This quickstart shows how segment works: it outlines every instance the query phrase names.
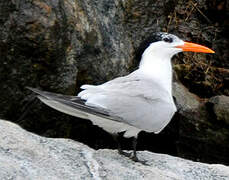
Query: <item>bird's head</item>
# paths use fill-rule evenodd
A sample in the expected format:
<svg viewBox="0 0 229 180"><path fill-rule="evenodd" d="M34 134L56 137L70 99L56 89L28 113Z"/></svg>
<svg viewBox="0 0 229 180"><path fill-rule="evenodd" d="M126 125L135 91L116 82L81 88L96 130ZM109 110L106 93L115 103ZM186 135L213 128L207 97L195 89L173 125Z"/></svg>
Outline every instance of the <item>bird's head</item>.
<svg viewBox="0 0 229 180"><path fill-rule="evenodd" d="M204 46L197 44L189 42L186 42L174 35L162 32L158 32L160 33L155 33L148 39L144 42L143 43L143 49L145 45L145 50L143 55L146 53L152 53L157 56L165 56L170 58L174 55L180 52L185 51L197 52L208 53L214 53L214 51Z"/></svg>

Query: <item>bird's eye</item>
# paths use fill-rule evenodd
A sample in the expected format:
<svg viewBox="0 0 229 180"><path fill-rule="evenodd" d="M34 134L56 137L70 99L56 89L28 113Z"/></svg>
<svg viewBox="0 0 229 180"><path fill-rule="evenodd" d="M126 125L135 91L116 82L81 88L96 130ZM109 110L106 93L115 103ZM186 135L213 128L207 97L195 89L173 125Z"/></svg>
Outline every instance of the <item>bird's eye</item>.
<svg viewBox="0 0 229 180"><path fill-rule="evenodd" d="M164 43L165 42L172 43L173 42L172 38L164 37L166 38L163 38Z"/></svg>

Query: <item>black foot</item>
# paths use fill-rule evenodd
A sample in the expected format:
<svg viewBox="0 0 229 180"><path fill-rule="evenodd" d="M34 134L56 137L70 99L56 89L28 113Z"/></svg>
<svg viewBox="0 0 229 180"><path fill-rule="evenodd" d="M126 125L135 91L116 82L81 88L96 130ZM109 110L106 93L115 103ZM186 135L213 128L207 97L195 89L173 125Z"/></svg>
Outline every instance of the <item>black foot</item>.
<svg viewBox="0 0 229 180"><path fill-rule="evenodd" d="M138 162L144 165L148 165L147 162L148 161L141 160L140 161L136 155L134 155L131 157L129 158L135 162Z"/></svg>
<svg viewBox="0 0 229 180"><path fill-rule="evenodd" d="M126 152L122 151L124 150L118 149L119 154L124 155L126 157L131 158L132 155L131 151L130 153Z"/></svg>
<svg viewBox="0 0 229 180"><path fill-rule="evenodd" d="M125 152L121 149L121 146L119 140L119 135L113 135L114 140L116 141L118 146L118 150L119 154L123 155L123 156L127 157L135 162L138 162L144 165L148 165L145 163L148 161L142 161L137 158L136 150L137 142L137 138L135 137L133 137L133 153Z"/></svg>

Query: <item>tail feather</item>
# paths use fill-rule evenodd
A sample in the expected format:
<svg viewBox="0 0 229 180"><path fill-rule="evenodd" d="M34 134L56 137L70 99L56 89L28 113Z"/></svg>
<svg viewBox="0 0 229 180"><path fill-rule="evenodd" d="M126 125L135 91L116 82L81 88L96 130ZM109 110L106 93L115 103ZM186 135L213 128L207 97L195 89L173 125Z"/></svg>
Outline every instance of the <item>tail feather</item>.
<svg viewBox="0 0 229 180"><path fill-rule="evenodd" d="M50 107L52 107L52 108L57 110L61 112L72 116L77 117L84 119L88 119L88 117L87 113L84 112L77 109L72 108L56 101L54 101L50 99L48 99L42 96L38 95L38 98L44 103Z"/></svg>
<svg viewBox="0 0 229 180"><path fill-rule="evenodd" d="M53 93L45 91L43 91L33 88L28 87L28 89L38 94L38 98L43 102L49 106L62 112L78 117L77 115L79 111L82 114L91 114L99 116L105 118L115 121L121 121L120 117L114 116L110 114L112 113L108 110L103 108L85 105L86 101L76 96L71 96ZM63 106L67 107L67 110L65 107L65 110L61 109L60 110L60 105L63 109ZM77 111L77 113L76 114L72 114L73 109L74 110ZM71 114L67 111L70 107L71 109Z"/></svg>
<svg viewBox="0 0 229 180"><path fill-rule="evenodd" d="M111 115L111 111L110 113L107 109L85 105L86 101L81 99L80 97L74 96L70 96L53 93L48 92L39 90L34 88L27 87L27 88L36 93L38 98L44 103L49 106L59 111L70 115L73 116L85 119L91 120L93 124L98 126L102 128L108 132L113 133L125 132L123 137L133 137L133 136L137 137L138 132L139 134L140 129L137 128L125 123L123 123L123 120L119 117Z"/></svg>

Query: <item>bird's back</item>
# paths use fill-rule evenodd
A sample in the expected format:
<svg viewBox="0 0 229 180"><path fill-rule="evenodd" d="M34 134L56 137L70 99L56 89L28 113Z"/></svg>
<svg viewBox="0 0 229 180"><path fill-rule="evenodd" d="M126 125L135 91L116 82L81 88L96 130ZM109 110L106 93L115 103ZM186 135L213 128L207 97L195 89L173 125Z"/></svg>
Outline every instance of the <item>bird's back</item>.
<svg viewBox="0 0 229 180"><path fill-rule="evenodd" d="M128 76L117 78L104 84L98 86L94 86L88 85L83 86L84 89L78 96L87 101L85 105L107 109L111 116L115 116L120 117L121 120L128 125L130 125L145 131L158 133L166 126L171 119L176 110L173 100L170 93L156 82L153 81L153 80L141 75L142 72L136 71Z"/></svg>

